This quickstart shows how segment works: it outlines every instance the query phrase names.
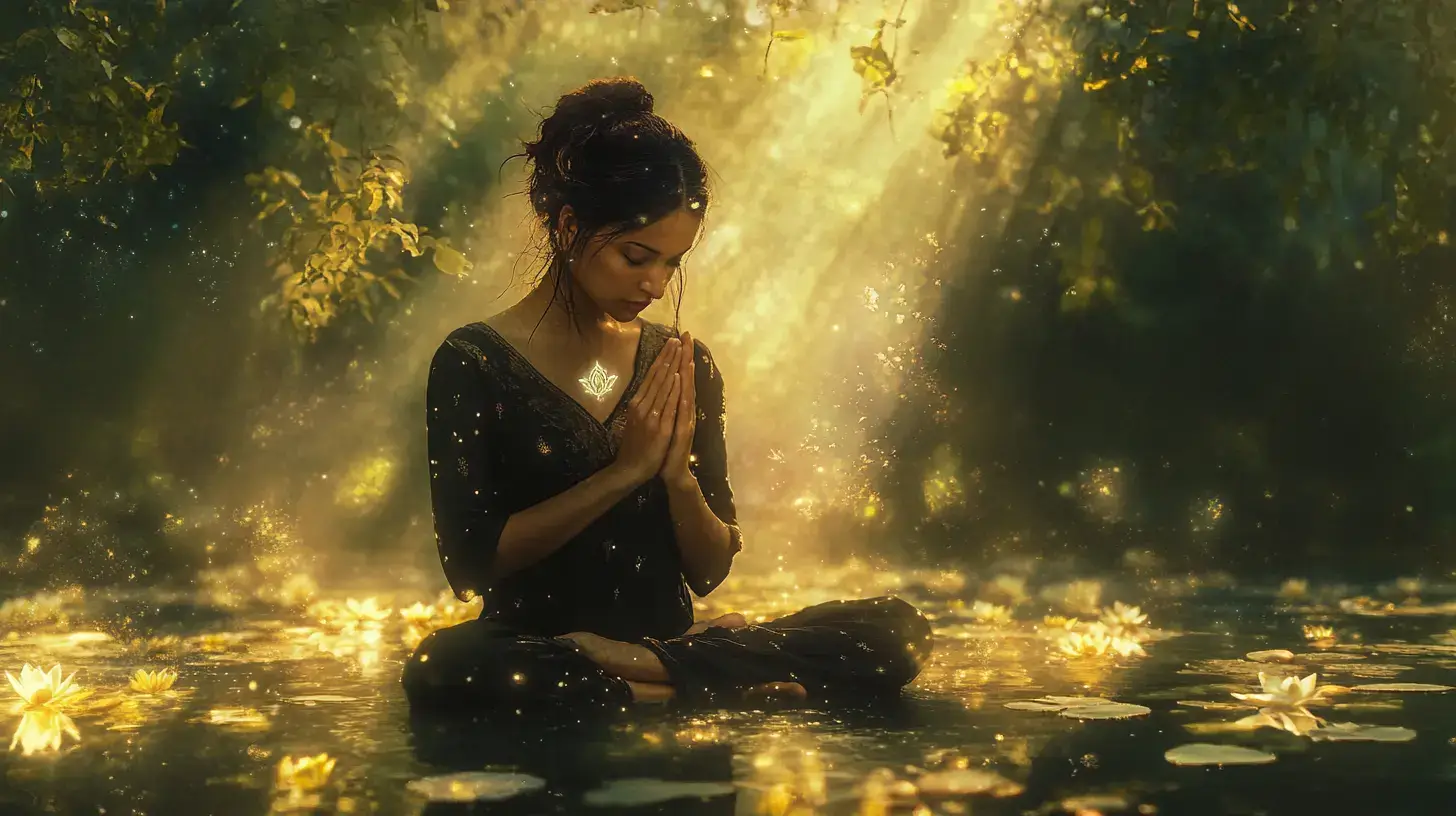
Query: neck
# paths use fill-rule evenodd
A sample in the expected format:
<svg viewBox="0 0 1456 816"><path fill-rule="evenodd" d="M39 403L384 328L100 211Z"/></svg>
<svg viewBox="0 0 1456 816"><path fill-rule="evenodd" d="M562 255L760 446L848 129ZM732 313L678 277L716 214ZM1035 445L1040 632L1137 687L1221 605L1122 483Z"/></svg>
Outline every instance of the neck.
<svg viewBox="0 0 1456 816"><path fill-rule="evenodd" d="M605 338L621 331L627 324L620 323L594 305L587 295L578 289L571 293L571 311L567 310L565 293L557 291L557 277L552 273L544 277L519 303L523 315L534 328L539 321L539 327L570 342L579 341L593 347L599 347Z"/></svg>

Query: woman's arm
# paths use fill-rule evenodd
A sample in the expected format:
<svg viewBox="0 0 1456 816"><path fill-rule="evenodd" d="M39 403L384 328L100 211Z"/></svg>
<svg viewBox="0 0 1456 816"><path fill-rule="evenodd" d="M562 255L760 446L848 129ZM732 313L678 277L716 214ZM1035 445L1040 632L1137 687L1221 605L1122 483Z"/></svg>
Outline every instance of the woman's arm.
<svg viewBox="0 0 1456 816"><path fill-rule="evenodd" d="M615 465L610 465L563 492L510 516L502 533L491 575L497 579L510 575L545 559L639 487L639 481Z"/></svg>
<svg viewBox="0 0 1456 816"><path fill-rule="evenodd" d="M614 464L557 495L524 510L510 514L499 494L499 476L491 471L488 425L492 420L485 407L492 404L480 350L463 338L451 338L438 349L431 365L427 389L427 443L431 468L431 495L437 542L446 577L459 598L488 591L497 581L548 557L634 490L641 481Z"/></svg>
<svg viewBox="0 0 1456 816"><path fill-rule="evenodd" d="M725 435L725 397L722 379L706 346L694 341L694 400L698 418L694 435L688 476L667 481L667 489L671 516L683 562L684 576L693 592L701 597L707 595L728 576L734 556L742 549L732 492L728 478Z"/></svg>

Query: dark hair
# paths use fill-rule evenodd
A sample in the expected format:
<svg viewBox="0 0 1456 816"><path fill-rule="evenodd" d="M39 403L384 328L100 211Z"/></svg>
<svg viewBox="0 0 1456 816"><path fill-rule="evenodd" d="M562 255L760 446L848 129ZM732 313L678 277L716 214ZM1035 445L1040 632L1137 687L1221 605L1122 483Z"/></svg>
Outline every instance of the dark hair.
<svg viewBox="0 0 1456 816"><path fill-rule="evenodd" d="M684 209L706 214L709 202L708 172L692 141L679 129L654 112L654 98L641 83L629 76L595 80L562 96L549 116L543 118L536 141L524 143L524 155L532 166L527 192L546 234L548 258L544 272L557 271L556 297L562 297L571 313L570 258L582 256L588 242L597 237L612 239ZM563 245L559 231L562 209L570 205L578 228L571 243Z"/></svg>

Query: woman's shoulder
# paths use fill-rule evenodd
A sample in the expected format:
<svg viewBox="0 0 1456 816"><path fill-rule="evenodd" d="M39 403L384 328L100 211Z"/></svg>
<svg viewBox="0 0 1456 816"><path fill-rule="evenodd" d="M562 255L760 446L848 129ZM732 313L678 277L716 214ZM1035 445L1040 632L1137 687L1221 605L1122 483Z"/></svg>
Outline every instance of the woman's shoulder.
<svg viewBox="0 0 1456 816"><path fill-rule="evenodd" d="M505 353L499 334L482 320L461 326L449 332L436 350L433 368L444 362L452 362L469 365L486 374L499 374L496 363L504 359Z"/></svg>

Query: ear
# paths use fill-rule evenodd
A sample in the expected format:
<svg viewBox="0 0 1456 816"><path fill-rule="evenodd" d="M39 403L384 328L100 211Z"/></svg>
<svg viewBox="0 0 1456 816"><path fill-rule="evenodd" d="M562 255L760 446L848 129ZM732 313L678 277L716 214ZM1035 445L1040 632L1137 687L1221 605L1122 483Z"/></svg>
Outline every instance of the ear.
<svg viewBox="0 0 1456 816"><path fill-rule="evenodd" d="M557 234L558 246L564 249L571 246L577 237L578 223L571 205L564 205L558 215L557 228Z"/></svg>

